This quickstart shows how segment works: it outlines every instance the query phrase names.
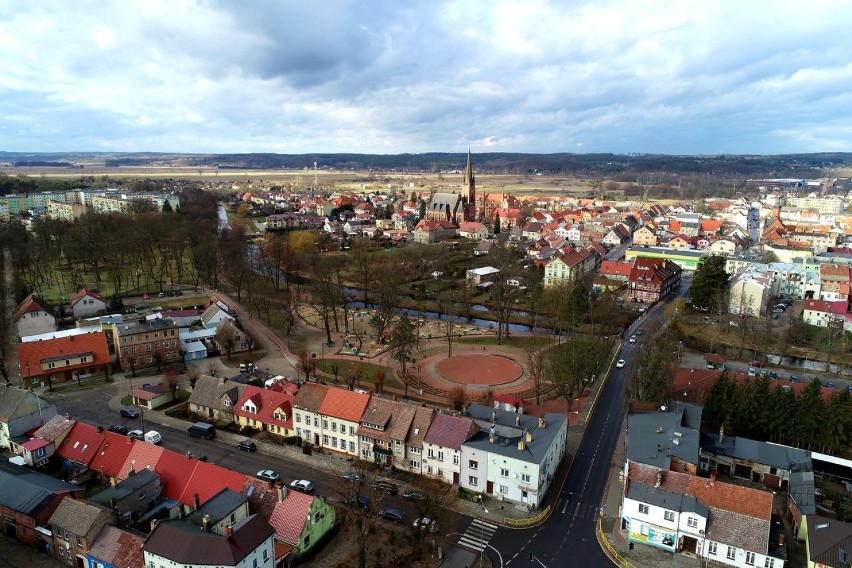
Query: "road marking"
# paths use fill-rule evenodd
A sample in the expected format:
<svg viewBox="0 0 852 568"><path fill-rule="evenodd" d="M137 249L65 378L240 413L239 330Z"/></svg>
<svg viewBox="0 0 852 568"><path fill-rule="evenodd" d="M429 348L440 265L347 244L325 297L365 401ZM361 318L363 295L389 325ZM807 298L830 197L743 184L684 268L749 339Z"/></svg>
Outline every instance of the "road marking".
<svg viewBox="0 0 852 568"><path fill-rule="evenodd" d="M562 509L561 513L564 514L565 514L566 511L569 504L569 500L566 500Z"/></svg>
<svg viewBox="0 0 852 568"><path fill-rule="evenodd" d="M458 544L479 552L483 552L494 533L499 528L495 525L475 518L468 527L464 534L458 539Z"/></svg>

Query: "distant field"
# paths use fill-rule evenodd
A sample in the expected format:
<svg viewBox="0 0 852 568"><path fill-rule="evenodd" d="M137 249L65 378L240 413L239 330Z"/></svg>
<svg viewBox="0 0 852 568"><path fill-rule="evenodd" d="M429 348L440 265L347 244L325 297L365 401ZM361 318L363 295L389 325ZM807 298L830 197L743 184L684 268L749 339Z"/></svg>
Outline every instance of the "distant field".
<svg viewBox="0 0 852 568"><path fill-rule="evenodd" d="M311 170L218 170L214 168L170 167L124 167L108 168L101 166L88 166L84 169L24 167L12 168L0 168L0 172L13 176L22 175L31 177L70 180L92 177L99 179L173 179L200 180L214 182L244 182L249 181L309 186L313 184L315 173ZM317 172L317 182L320 187L352 191L364 191L387 190L391 184L407 191L449 190L456 191L461 189L463 174L411 173L380 173L361 171L334 171L322 170ZM476 177L477 189L494 195L500 192L512 193L552 195L586 195L590 190L588 180L562 177L481 174Z"/></svg>

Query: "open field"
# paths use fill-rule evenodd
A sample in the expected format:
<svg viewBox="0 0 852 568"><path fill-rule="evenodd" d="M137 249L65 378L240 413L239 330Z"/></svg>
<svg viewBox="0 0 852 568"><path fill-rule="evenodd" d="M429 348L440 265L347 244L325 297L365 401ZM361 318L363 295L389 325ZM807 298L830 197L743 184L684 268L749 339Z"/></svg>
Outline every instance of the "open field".
<svg viewBox="0 0 852 568"><path fill-rule="evenodd" d="M252 182L309 187L314 183L314 170L247 170L188 167L108 167L93 165L84 169L37 167L12 167L0 168L0 172L10 176L23 176L70 181L93 177L97 179L156 179L163 180L176 179L215 182ZM318 187L352 191L372 191L389 189L389 185L408 191L422 191L447 189L460 190L463 173L422 173L347 171L319 170L317 174ZM476 180L478 190L494 194L504 191L510 193L553 195L587 195L591 190L588 180L561 176L533 176L478 174Z"/></svg>

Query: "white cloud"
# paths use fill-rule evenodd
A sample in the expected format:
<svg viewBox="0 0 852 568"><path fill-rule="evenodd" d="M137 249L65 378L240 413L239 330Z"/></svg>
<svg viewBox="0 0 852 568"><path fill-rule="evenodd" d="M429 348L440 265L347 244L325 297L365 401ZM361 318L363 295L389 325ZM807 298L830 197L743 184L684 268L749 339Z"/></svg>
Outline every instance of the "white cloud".
<svg viewBox="0 0 852 568"><path fill-rule="evenodd" d="M407 152L491 149L530 152L587 151L695 153L737 152L762 153L852 150L852 97L844 87L852 77L852 40L837 24L846 6L839 1L810 3L805 11L797 1L636 2L628 0L592 1L438 1L425 3L330 1L322 3L140 0L135 2L12 2L0 16L0 147L9 150L149 150L195 152Z"/></svg>

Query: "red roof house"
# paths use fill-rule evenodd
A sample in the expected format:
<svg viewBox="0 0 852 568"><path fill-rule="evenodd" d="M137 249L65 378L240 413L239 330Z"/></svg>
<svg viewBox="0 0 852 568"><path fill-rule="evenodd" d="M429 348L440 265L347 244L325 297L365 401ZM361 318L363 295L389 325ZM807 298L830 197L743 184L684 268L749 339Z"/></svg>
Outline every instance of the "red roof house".
<svg viewBox="0 0 852 568"><path fill-rule="evenodd" d="M104 376L108 374L112 362L106 337L104 333L88 333L79 335L19 343L18 348L18 355L24 387L37 386L43 383L69 381L84 376Z"/></svg>

